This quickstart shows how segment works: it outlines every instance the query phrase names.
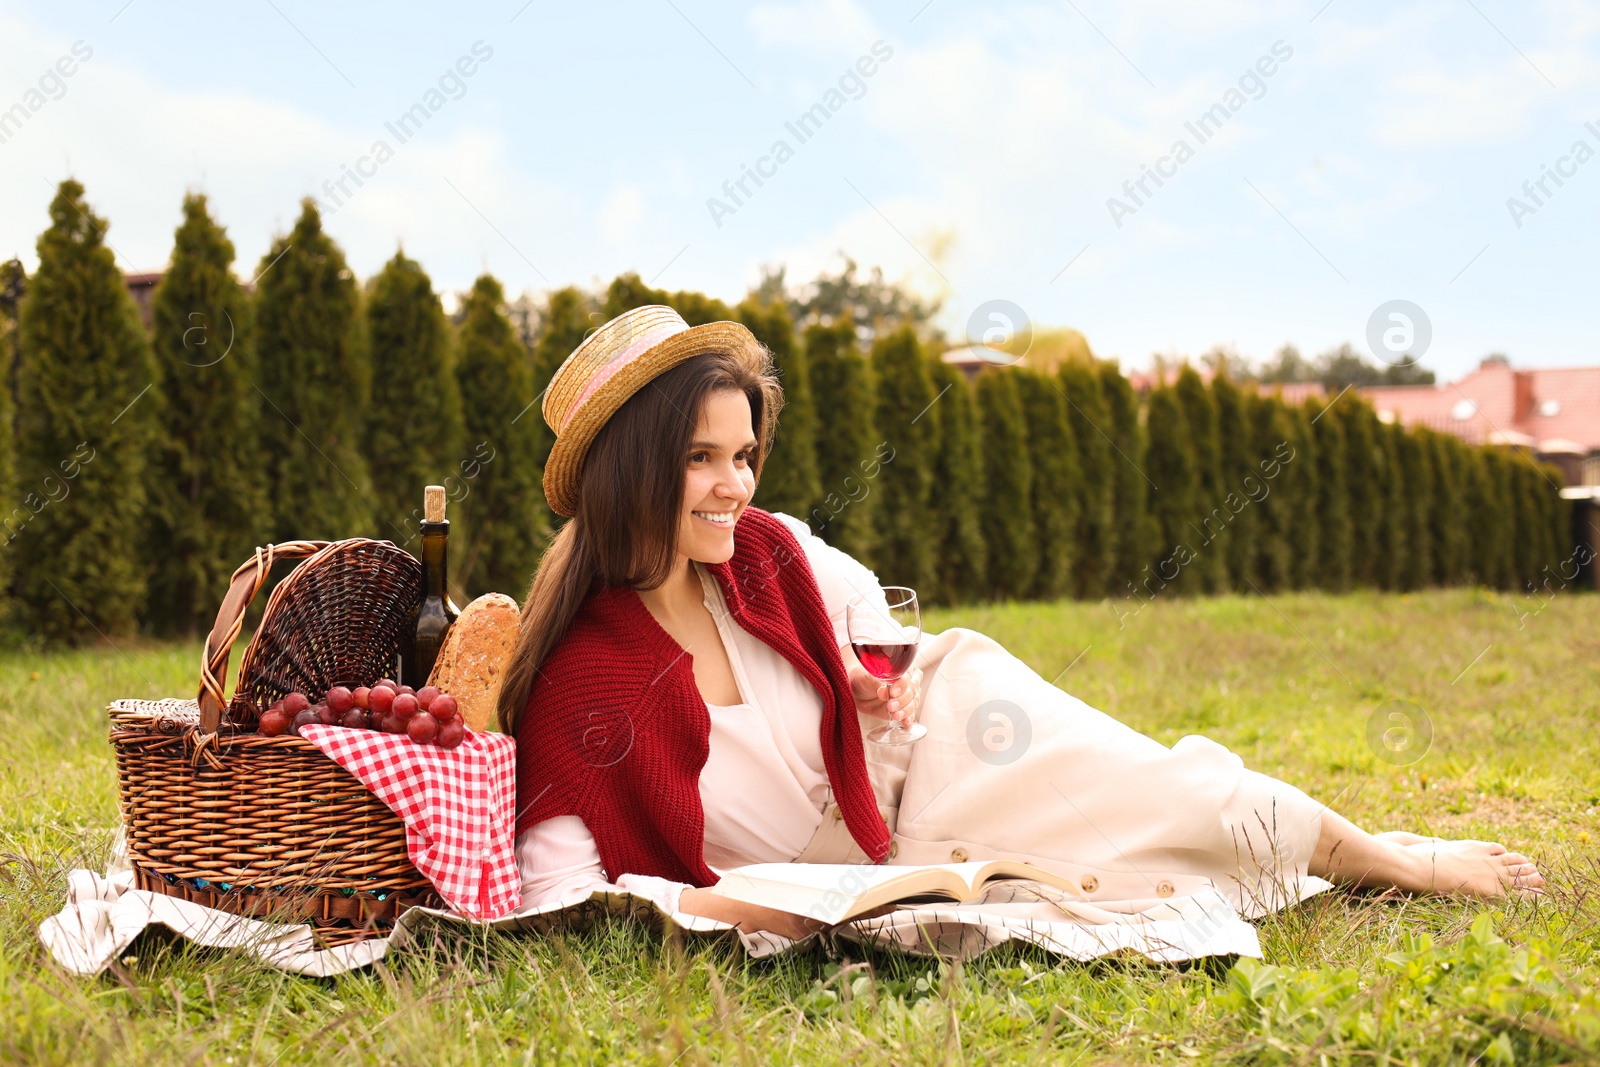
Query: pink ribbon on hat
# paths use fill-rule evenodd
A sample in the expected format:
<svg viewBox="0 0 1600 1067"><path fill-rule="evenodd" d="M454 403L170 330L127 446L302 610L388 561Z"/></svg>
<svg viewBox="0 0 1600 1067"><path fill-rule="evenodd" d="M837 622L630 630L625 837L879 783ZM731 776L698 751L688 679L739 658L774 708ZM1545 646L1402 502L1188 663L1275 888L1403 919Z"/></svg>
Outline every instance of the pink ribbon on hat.
<svg viewBox="0 0 1600 1067"><path fill-rule="evenodd" d="M593 372L577 396L562 416L558 434L564 431L572 416L580 406L623 367L639 355L670 337L687 329L684 323L667 321L637 335L626 347L608 360Z"/></svg>

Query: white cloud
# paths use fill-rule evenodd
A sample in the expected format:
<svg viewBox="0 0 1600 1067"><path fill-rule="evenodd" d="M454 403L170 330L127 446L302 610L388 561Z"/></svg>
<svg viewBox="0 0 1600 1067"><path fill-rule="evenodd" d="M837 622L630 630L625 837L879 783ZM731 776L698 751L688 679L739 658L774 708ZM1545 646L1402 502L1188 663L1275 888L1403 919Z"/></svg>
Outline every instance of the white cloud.
<svg viewBox="0 0 1600 1067"><path fill-rule="evenodd" d="M876 27L871 17L854 0L803 0L792 4L760 4L748 13L747 22L760 45L807 49L842 54L861 50L883 35Z"/></svg>
<svg viewBox="0 0 1600 1067"><path fill-rule="evenodd" d="M523 254L548 275L561 268L541 258L536 236L573 210L573 198L558 187L530 179L509 164L503 133L466 128L445 136L425 129L403 144L376 119L370 126L343 126L279 102L235 93L174 91L121 63L103 47L69 81L67 95L41 109L16 136L0 147L0 198L17 207L0 214L0 257L17 251L31 266L36 235L48 224L47 208L55 183L70 175L85 184L87 200L111 223L108 238L125 270L157 269L167 262L185 188L206 192L239 251L235 269L250 278L274 236L292 227L302 196L313 195L323 202L327 228L343 246L358 274L371 274L403 242L408 254L424 262L440 285L465 284L486 262L515 264L519 276L529 273ZM15 18L0 19L0 67L10 70L44 69L67 45ZM359 186L347 174L382 139L395 153ZM444 123L450 105L429 122ZM509 248L500 233L522 250Z"/></svg>

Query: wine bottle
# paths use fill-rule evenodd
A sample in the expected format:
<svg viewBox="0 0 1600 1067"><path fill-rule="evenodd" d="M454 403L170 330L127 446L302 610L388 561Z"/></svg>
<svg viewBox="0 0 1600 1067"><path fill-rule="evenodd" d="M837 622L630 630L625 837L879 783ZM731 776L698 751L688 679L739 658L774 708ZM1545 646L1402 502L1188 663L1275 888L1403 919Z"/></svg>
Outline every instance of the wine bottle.
<svg viewBox="0 0 1600 1067"><path fill-rule="evenodd" d="M431 673L449 628L459 615L459 609L450 599L447 586L447 543L449 523L445 518L445 489L441 486L427 486L425 490L424 516L420 526L422 539L421 596L412 623L407 629L401 652L400 683L418 688L424 687Z"/></svg>

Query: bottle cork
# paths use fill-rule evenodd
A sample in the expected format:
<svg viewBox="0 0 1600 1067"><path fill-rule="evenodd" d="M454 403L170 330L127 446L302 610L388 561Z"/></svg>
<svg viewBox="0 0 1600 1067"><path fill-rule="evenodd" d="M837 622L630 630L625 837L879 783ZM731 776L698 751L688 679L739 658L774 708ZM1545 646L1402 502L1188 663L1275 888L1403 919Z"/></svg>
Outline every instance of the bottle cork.
<svg viewBox="0 0 1600 1067"><path fill-rule="evenodd" d="M430 485L425 487L424 518L426 522L435 523L445 521L446 500L445 487L437 485Z"/></svg>

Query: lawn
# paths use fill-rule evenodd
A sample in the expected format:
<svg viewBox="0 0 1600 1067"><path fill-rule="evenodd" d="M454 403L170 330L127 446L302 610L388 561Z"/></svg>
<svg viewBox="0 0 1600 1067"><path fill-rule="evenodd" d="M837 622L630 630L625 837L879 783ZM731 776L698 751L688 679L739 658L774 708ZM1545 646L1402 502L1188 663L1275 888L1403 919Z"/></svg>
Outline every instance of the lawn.
<svg viewBox="0 0 1600 1067"><path fill-rule="evenodd" d="M1561 594L1545 605L1472 589L1413 594L1295 595L1156 602L1134 615L1099 604L1007 605L929 612L929 631L961 624L990 634L1063 688L1165 742L1200 732L1236 750L1249 766L1289 780L1366 827L1498 839L1532 855L1552 880L1544 899L1500 904L1332 893L1258 923L1267 961L1181 968L1122 958L1086 966L1008 946L962 966L882 954L832 961L822 954L751 963L728 945L661 944L641 925L552 938L448 935L366 972L325 981L293 977L228 956L151 938L138 943L109 976L89 981L56 973L38 946L33 927L60 907L67 869L104 866L116 820L115 782L103 707L112 697L190 695L196 690L197 646L124 644L61 654L0 654L0 735L8 754L0 775L0 1063L284 1064L832 1062L919 1063L1200 1061L1353 1063L1594 1062L1600 1059L1600 734L1600 596ZM1432 730L1426 755L1409 760Z"/></svg>

